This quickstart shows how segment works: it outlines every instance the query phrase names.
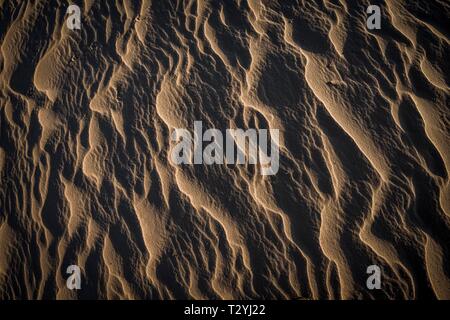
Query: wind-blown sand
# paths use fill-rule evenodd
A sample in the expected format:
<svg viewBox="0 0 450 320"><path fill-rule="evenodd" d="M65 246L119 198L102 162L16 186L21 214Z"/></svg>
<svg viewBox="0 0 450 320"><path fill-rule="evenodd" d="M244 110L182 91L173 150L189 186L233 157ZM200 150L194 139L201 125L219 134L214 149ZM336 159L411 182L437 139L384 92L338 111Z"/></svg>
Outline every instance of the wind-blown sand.
<svg viewBox="0 0 450 320"><path fill-rule="evenodd" d="M81 30L69 30L66 24L67 1L12 1L0 1L0 299L179 299L296 299L450 299L450 135L449 80L450 2L443 0L424 1L390 0L373 2L344 0L262 1L85 1L79 4L82 10ZM175 128L192 128L194 121L203 121L209 128L280 129L280 168L276 175L261 176L256 165L176 165L170 161L171 133ZM366 29L367 5L379 4L382 9L381 31ZM75 264L82 269L82 290L66 289L66 267ZM382 269L381 290L367 290L367 266L376 264Z"/></svg>

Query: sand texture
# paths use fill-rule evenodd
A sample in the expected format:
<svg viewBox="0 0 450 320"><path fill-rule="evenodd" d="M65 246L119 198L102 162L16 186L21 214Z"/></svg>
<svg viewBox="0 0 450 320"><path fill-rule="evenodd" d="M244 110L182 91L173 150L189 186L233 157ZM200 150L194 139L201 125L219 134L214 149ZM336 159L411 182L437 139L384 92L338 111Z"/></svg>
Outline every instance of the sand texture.
<svg viewBox="0 0 450 320"><path fill-rule="evenodd" d="M90 0L74 2L81 8L81 30L71 30L66 23L69 1L0 1L0 299L450 299L450 62L450 3L446 0L400 1L306 0L148 1ZM169 156L174 144L170 135L176 127L191 130L195 121L202 121L206 128L279 129L279 172L261 176L258 164L176 165ZM66 267L77 264L82 270L81 290L68 290ZM371 3L381 6L381 29L368 30L366 9ZM377 264L382 272L380 289L368 290L366 267Z"/></svg>

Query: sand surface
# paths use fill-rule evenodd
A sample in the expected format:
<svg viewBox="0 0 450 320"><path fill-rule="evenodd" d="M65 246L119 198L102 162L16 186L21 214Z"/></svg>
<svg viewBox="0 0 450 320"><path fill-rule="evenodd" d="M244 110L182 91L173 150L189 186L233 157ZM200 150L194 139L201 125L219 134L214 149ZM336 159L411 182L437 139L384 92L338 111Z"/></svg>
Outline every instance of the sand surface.
<svg viewBox="0 0 450 320"><path fill-rule="evenodd" d="M9 299L343 299L450 299L450 123L449 82L450 3L446 0L414 1L389 0L372 2L381 6L381 30L368 30L366 24L368 1L336 0L270 1L266 0L194 1L76 1L81 9L81 30L70 30L66 24L68 1L26 1L2 0L0 6L0 299ZM194 121L202 121L209 128L280 129L279 170L275 175L261 175L257 165L176 165L170 160L171 132L176 128L192 128ZM66 267L77 264L82 269L82 290L68 290ZM366 267L377 264L381 269L381 290L368 290Z"/></svg>

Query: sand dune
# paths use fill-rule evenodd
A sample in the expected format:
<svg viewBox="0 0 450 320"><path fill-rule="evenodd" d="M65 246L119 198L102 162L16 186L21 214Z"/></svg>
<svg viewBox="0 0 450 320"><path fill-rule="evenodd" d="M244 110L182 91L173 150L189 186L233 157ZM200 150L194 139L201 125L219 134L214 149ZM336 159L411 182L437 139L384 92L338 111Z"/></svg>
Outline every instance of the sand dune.
<svg viewBox="0 0 450 320"><path fill-rule="evenodd" d="M73 30L66 25L68 1L13 1L0 1L0 299L311 299L450 299L450 185L449 30L450 4L444 0L420 1L392 0L376 1L382 10L381 29L368 30L366 24L368 1L332 0L265 1L261 0L205 1L79 1L82 28ZM279 129L279 172L262 176L257 164L176 165L169 156L176 143L170 135L177 128L191 128L196 120L213 129ZM66 288L68 265L77 265L82 269L81 290ZM381 289L369 290L366 286L367 266L381 267Z"/></svg>

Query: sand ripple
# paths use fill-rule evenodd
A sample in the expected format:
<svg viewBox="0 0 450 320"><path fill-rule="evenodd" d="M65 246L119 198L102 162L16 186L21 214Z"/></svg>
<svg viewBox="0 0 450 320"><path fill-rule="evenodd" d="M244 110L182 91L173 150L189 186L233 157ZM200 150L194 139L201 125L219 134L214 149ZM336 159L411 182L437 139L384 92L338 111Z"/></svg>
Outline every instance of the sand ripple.
<svg viewBox="0 0 450 320"><path fill-rule="evenodd" d="M82 30L69 30L65 23L67 1L10 1L0 3L0 298L108 298L112 299L235 298L379 299L450 298L450 198L449 25L450 7L447 1L385 0L381 30L367 31L365 22L368 1L257 1L105 1L86 1L82 4ZM280 171L274 176L261 176L255 166L175 166L170 160L170 134L174 128L189 128L199 119L212 128L280 128ZM67 290L65 268L75 263L83 270L82 291ZM366 290L366 268L374 263L382 268L382 290Z"/></svg>

